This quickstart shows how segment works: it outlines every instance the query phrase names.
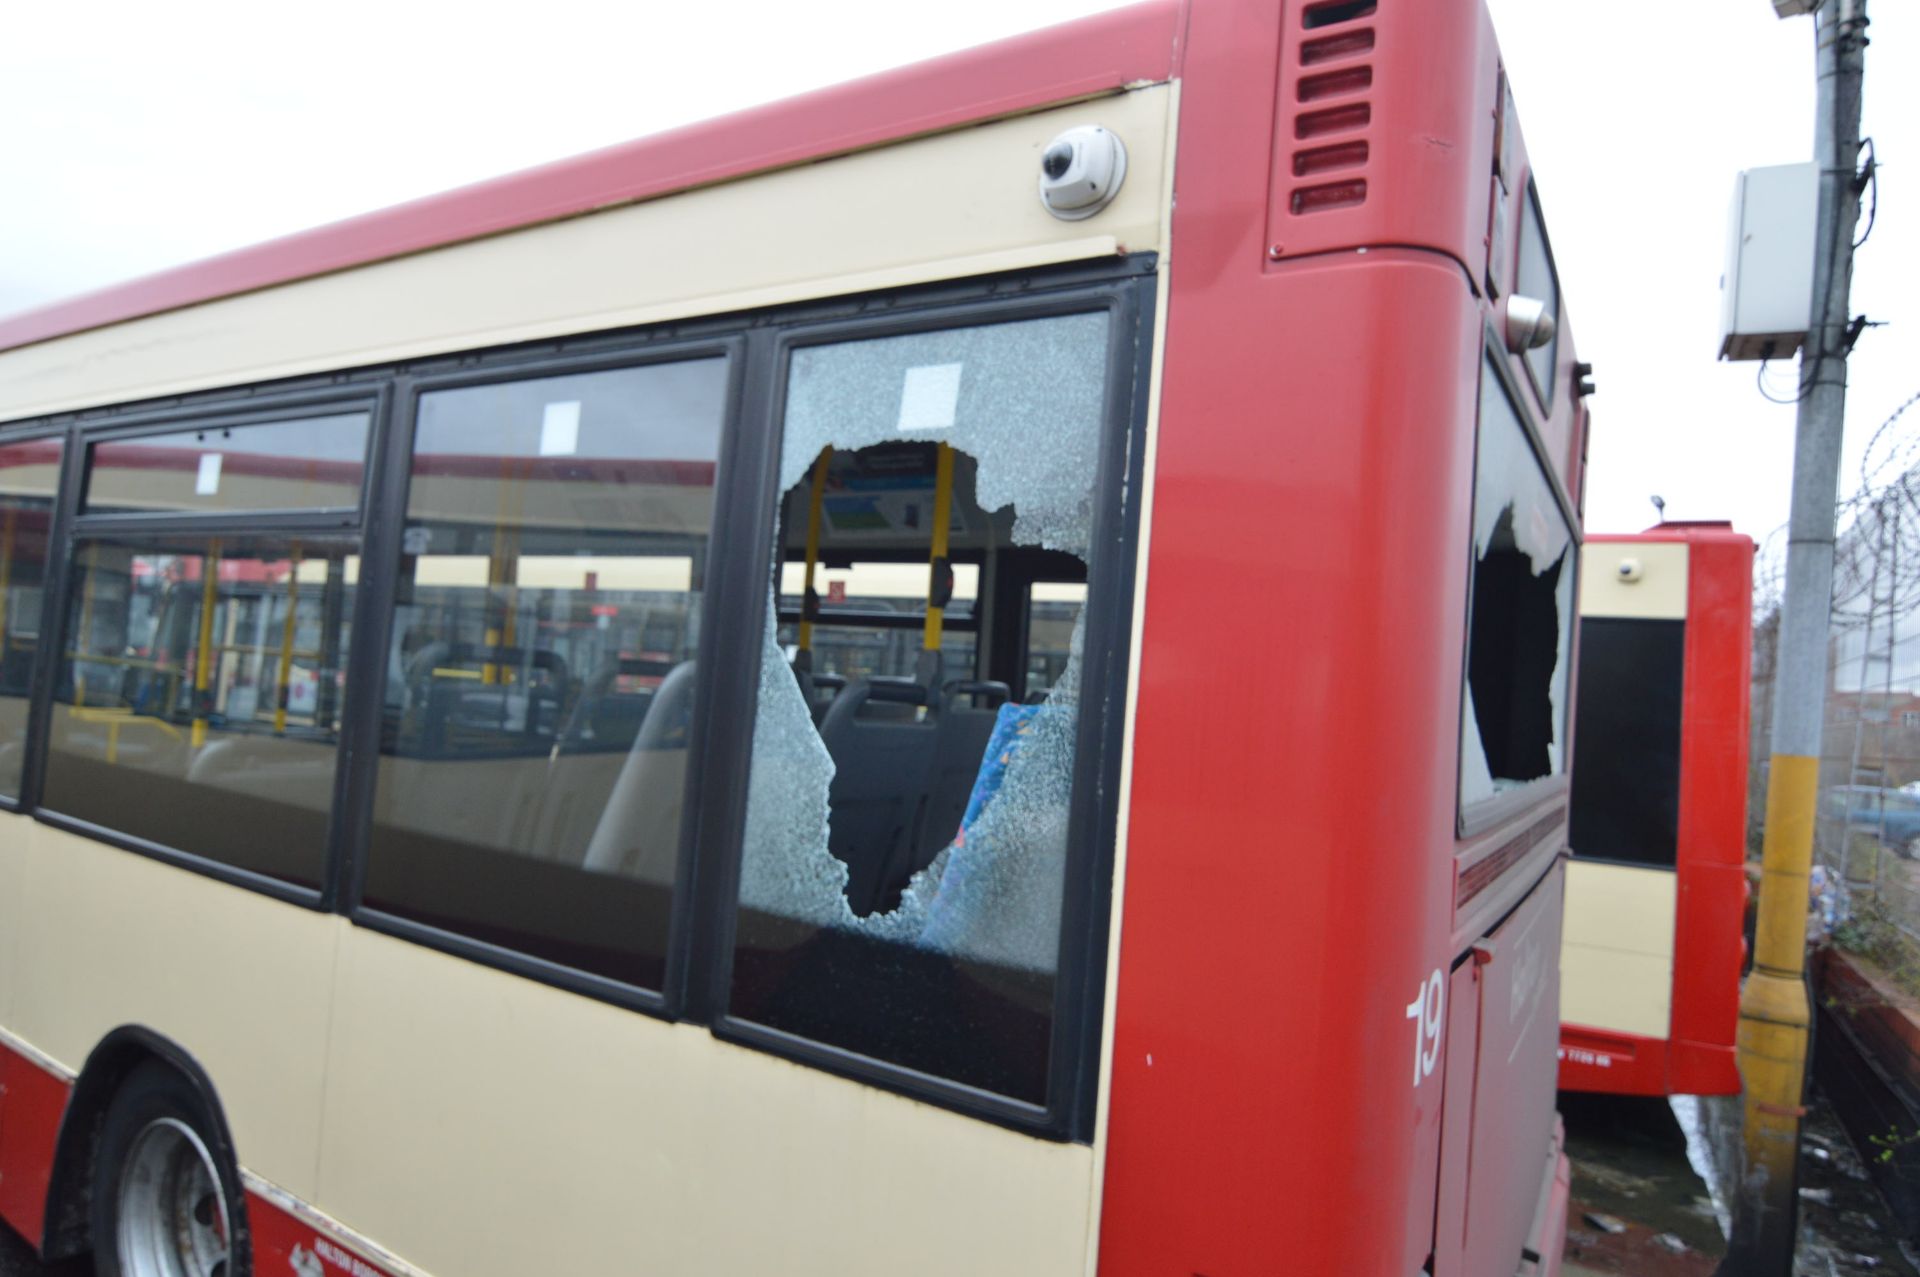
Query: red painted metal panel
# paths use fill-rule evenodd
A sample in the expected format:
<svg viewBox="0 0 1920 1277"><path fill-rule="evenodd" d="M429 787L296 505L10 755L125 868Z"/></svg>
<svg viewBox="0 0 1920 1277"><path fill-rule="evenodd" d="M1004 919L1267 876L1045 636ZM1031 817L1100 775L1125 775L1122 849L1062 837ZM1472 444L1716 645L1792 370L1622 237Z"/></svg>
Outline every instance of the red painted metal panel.
<svg viewBox="0 0 1920 1277"><path fill-rule="evenodd" d="M1100 1255L1102 1274L1266 1272L1284 1255L1288 1271L1405 1274L1428 1258L1435 1188L1434 1115L1444 1071L1421 1072L1422 1025L1409 1007L1454 965L1455 748L1462 695L1475 417L1487 309L1455 248L1427 231L1344 251L1270 261L1268 180L1289 142L1273 137L1280 68L1301 33L1299 7L1231 0L1192 8L1184 62L1173 247L1134 752ZM1448 0L1443 55L1401 39L1372 62L1373 82L1468 105L1491 137L1495 80L1484 15ZM1554 1016L1515 1065L1544 1100L1500 1130L1528 1147L1516 1163L1529 1223L1549 1154ZM1484 235L1491 140L1445 152L1471 175L1473 243ZM1490 883L1483 899L1515 900L1541 860L1523 855ZM1463 1092L1447 1088L1441 1122L1450 1131L1471 1104L1471 1057ZM1425 22L1414 6L1398 6L1378 21ZM1524 831L1559 799L1515 816ZM1485 42L1464 53L1458 22Z"/></svg>
<svg viewBox="0 0 1920 1277"><path fill-rule="evenodd" d="M391 1268L368 1259L260 1193L248 1193L247 1204L253 1251L253 1272L259 1277L393 1277Z"/></svg>
<svg viewBox="0 0 1920 1277"><path fill-rule="evenodd" d="M1493 102L1499 62L1482 0L1426 0L1419 4L1388 4L1348 22L1307 29L1306 6L1288 6L1286 41L1280 52L1266 236L1270 255L1278 260L1362 246L1398 244L1427 248L1453 256L1477 276L1486 257L1488 178L1493 168Z"/></svg>
<svg viewBox="0 0 1920 1277"><path fill-rule="evenodd" d="M60 1125L71 1090L70 1083L0 1043L0 1217L37 1248L42 1242L48 1189Z"/></svg>
<svg viewBox="0 0 1920 1277"><path fill-rule="evenodd" d="M1589 544L1686 544L1689 568L1681 717L1680 805L1676 851L1677 901L1669 1041L1658 1042L1571 1025L1562 1030L1562 1086L1627 1094L1735 1094L1740 1086L1734 1050L1741 971L1745 961L1744 918L1749 887L1745 872L1750 716L1752 540L1723 523L1667 523L1640 534L1593 536ZM1578 1062L1576 1053L1605 1049L1619 1052L1607 1066Z"/></svg>
<svg viewBox="0 0 1920 1277"><path fill-rule="evenodd" d="M0 350L231 295L734 178L1143 83L1168 80L1175 72L1183 3L1153 1L568 159L254 246L0 321Z"/></svg>
<svg viewBox="0 0 1920 1277"><path fill-rule="evenodd" d="M1668 1041L1578 1025L1562 1024L1560 1040L1559 1089L1654 1096L1669 1094Z"/></svg>
<svg viewBox="0 0 1920 1277"><path fill-rule="evenodd" d="M1531 1270L1535 1277L1556 1277L1562 1268L1567 1237L1571 1182L1570 1159L1562 1150L1565 1130L1557 1117L1547 1205L1541 1220L1541 1235L1529 1244L1538 1259Z"/></svg>
<svg viewBox="0 0 1920 1277"><path fill-rule="evenodd" d="M1743 964L1750 702L1752 540L1725 527L1695 526L1678 530L1689 544L1689 586L1678 852L1679 885L1672 1026L1676 1066L1684 1064L1689 1076L1672 1078L1676 1093L1736 1093L1740 1085L1732 1054L1737 1025L1740 971Z"/></svg>
<svg viewBox="0 0 1920 1277"><path fill-rule="evenodd" d="M1475 955L1484 960L1467 1200L1465 1274L1511 1273L1533 1233L1544 1178L1553 1171L1545 1139L1552 1129L1556 1073L1553 1049L1559 1030L1557 973L1565 871L1559 866Z"/></svg>
<svg viewBox="0 0 1920 1277"><path fill-rule="evenodd" d="M1416 1029L1406 1010L1434 970L1448 968L1455 784L1453 751L1432 746L1458 737L1477 316L1458 269L1436 258L1384 256L1357 264L1308 263L1287 274L1252 271L1246 310L1174 291L1140 678L1101 1254L1103 1274L1262 1271L1280 1254L1304 1271L1406 1272L1425 1258L1403 1225L1426 1171L1415 1166L1437 1076L1410 1084ZM1392 333L1396 340L1357 351L1353 335ZM1184 268L1203 278L1210 263L1186 258Z"/></svg>

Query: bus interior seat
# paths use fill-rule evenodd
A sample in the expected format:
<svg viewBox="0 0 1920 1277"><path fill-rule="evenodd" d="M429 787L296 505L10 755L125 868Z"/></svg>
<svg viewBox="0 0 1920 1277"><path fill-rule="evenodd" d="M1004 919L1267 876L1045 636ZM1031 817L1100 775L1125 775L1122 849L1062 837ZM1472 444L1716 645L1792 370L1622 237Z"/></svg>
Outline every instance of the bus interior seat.
<svg viewBox="0 0 1920 1277"><path fill-rule="evenodd" d="M908 678L855 678L838 693L820 721L820 736L836 767L829 791L829 850L849 867L846 897L856 916L892 908L899 885L892 881L896 866L909 862L920 841L925 820L931 774L938 741L939 715L927 688Z"/></svg>
<svg viewBox="0 0 1920 1277"><path fill-rule="evenodd" d="M857 915L892 909L914 873L926 868L957 835L1003 705L1011 698L1005 683L964 680L948 681L939 696L929 698L923 685L908 679L855 680L832 704L820 732L837 768L830 792L830 850L849 866L848 901Z"/></svg>
<svg viewBox="0 0 1920 1277"><path fill-rule="evenodd" d="M847 685L848 679L840 674L824 672L814 672L795 662L792 667L797 682L814 723L819 725L832 702Z"/></svg>
<svg viewBox="0 0 1920 1277"><path fill-rule="evenodd" d="M1002 707L1012 698L1007 684L995 681L955 680L944 685L938 720L938 735L930 780L927 815L917 849L901 880L927 866L957 835Z"/></svg>
<svg viewBox="0 0 1920 1277"><path fill-rule="evenodd" d="M448 644L435 641L412 655L406 668L408 688L403 723L427 753L459 752L462 737L474 733L496 734L517 715L521 734L533 749L549 742L558 725L556 720L565 700L570 677L564 658L551 651L465 643ZM441 677L437 671L443 668L499 667L517 672L523 661L542 674L538 682L481 682Z"/></svg>
<svg viewBox="0 0 1920 1277"><path fill-rule="evenodd" d="M665 662L620 658L604 661L583 683L559 735L559 751L566 752L585 749L619 751L631 748L643 725L657 688L620 689L618 681L623 675L650 674L666 666Z"/></svg>
<svg viewBox="0 0 1920 1277"><path fill-rule="evenodd" d="M674 667L657 688L586 846L582 867L590 871L634 877L669 885L674 879L678 858L678 837L687 763L687 743L697 664L688 660Z"/></svg>

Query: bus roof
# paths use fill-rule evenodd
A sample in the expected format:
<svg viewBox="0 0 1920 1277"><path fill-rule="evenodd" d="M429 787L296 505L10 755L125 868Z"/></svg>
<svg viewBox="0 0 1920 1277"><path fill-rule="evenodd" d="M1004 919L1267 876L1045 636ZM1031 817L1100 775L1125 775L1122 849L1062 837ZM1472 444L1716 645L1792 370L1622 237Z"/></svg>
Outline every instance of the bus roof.
<svg viewBox="0 0 1920 1277"><path fill-rule="evenodd" d="M136 318L793 165L807 163L965 124L1173 78L1185 7L1183 0L1149 1L565 159L264 242L0 319L0 350L11 349Z"/></svg>

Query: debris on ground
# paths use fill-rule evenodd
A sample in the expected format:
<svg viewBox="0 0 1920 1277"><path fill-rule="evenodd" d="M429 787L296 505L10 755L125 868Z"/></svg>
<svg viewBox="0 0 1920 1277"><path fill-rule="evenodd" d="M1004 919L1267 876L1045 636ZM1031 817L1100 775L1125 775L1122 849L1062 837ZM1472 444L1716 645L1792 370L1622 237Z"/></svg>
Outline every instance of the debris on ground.
<svg viewBox="0 0 1920 1277"><path fill-rule="evenodd" d="M1616 1217L1598 1212L1587 1212L1584 1216L1585 1222L1607 1234L1617 1235L1627 1232L1627 1225Z"/></svg>

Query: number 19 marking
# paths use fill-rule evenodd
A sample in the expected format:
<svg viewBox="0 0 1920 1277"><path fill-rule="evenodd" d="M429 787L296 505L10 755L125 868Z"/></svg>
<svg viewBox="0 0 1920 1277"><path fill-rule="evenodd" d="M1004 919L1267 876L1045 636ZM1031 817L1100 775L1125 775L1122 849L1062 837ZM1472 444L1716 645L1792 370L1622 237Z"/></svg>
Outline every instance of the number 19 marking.
<svg viewBox="0 0 1920 1277"><path fill-rule="evenodd" d="M1406 1017L1414 1021L1416 1030L1413 1065L1413 1085L1417 1088L1425 1077L1431 1075L1438 1061L1443 1018L1445 989L1441 971L1435 969L1413 1001L1406 1007Z"/></svg>

